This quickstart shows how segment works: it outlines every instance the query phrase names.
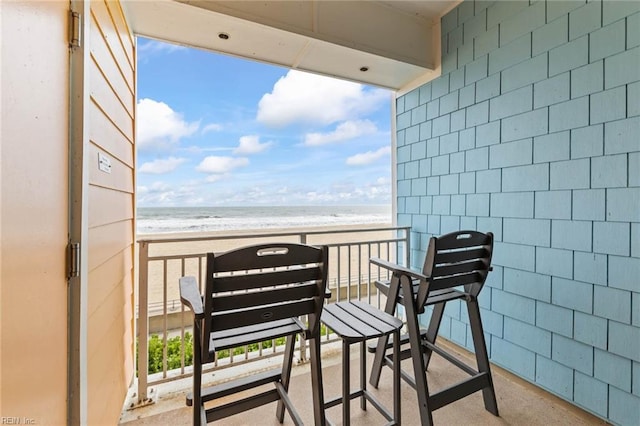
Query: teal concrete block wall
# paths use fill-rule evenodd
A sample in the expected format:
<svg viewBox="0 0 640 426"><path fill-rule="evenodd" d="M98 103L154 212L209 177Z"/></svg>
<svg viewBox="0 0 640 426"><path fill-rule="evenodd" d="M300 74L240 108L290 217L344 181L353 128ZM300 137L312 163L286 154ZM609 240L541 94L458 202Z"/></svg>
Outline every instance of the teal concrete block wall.
<svg viewBox="0 0 640 426"><path fill-rule="evenodd" d="M429 237L460 229L474 229L495 233L494 268L479 299L491 361L617 425L640 425L640 2L600 0L586 1L465 1L442 18L442 76L396 99L398 224L412 226L412 267L421 268ZM446 309L440 335L473 350L465 305L453 303Z"/></svg>

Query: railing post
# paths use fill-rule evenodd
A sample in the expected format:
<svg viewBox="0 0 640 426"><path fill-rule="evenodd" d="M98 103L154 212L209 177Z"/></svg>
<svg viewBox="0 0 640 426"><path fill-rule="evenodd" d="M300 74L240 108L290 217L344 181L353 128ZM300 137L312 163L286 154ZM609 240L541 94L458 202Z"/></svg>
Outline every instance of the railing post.
<svg viewBox="0 0 640 426"><path fill-rule="evenodd" d="M306 362L307 360L306 353L307 343L305 338L300 338L299 341L299 359L300 363ZM302 232L299 236L300 245L301 244L307 244L307 234Z"/></svg>
<svg viewBox="0 0 640 426"><path fill-rule="evenodd" d="M404 228L405 242L405 266L410 268L410 228Z"/></svg>
<svg viewBox="0 0 640 426"><path fill-rule="evenodd" d="M137 406L145 405L153 402L147 395L148 387L148 253L149 243L142 240L139 244L139 262L138 266L139 270L138 291L138 317L137 321L138 327L138 331L137 335L138 339L137 349L138 353L138 363L137 367L138 373L138 397Z"/></svg>

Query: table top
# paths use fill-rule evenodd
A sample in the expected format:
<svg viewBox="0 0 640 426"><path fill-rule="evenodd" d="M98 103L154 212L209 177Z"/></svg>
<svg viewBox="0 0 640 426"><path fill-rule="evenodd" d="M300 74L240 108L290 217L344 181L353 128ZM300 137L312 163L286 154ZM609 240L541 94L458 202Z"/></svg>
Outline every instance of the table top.
<svg viewBox="0 0 640 426"><path fill-rule="evenodd" d="M348 302L341 302L325 305L322 313L321 320L325 325L331 329L343 339L352 342L362 341L383 336L399 330L403 324L401 320L390 315L366 303L359 301L350 301Z"/></svg>

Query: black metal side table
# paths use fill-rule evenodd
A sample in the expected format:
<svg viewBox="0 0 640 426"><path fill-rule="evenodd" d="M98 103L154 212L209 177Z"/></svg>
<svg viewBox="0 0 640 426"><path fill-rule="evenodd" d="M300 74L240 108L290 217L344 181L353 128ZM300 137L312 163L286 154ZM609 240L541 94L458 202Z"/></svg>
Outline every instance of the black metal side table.
<svg viewBox="0 0 640 426"><path fill-rule="evenodd" d="M402 321L366 303L358 301L351 301L325 305L321 318L322 322L342 338L342 396L329 400L325 402L325 409L341 404L343 408L343 425L348 426L350 422L350 400L361 397L361 409L366 410L366 403L367 399L389 422L389 426L400 424L400 330L403 325ZM392 360L393 380L393 416L366 388L366 355L365 346L367 340L393 334L393 350ZM360 389L350 392L350 345L360 342Z"/></svg>

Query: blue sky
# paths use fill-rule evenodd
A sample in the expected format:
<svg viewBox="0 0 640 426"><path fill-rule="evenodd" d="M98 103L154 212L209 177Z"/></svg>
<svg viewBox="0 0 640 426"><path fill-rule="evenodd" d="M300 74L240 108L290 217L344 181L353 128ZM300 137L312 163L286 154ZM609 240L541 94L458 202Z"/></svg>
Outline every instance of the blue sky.
<svg viewBox="0 0 640 426"><path fill-rule="evenodd" d="M390 122L391 93L386 90L190 48L138 38L137 181L138 205L145 206L343 205L370 204L391 204Z"/></svg>

